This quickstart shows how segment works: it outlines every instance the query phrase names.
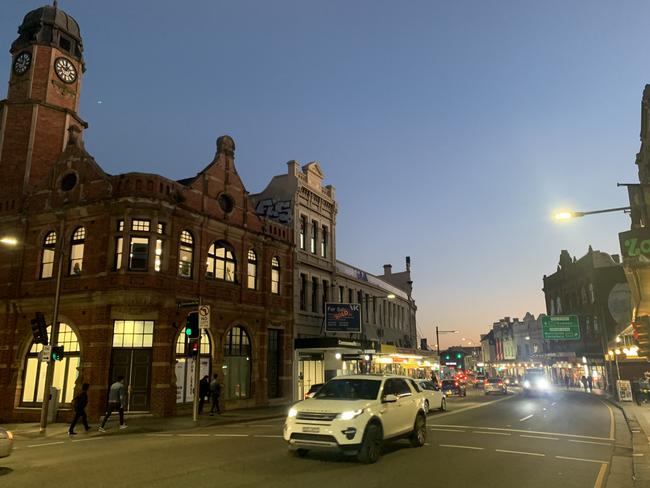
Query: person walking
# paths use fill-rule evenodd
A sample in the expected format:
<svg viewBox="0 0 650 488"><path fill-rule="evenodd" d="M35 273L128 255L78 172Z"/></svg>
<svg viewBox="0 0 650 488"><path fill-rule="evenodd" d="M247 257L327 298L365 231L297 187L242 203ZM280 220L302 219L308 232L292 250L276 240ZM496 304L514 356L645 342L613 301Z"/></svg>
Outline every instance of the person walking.
<svg viewBox="0 0 650 488"><path fill-rule="evenodd" d="M108 406L102 423L98 430L101 432L105 432L105 426L111 414L116 410L118 411L119 415L120 429L126 429L127 427L124 421L124 408L126 401L126 395L124 383L124 376L118 376L117 381L112 384L109 391L108 400Z"/></svg>
<svg viewBox="0 0 650 488"><path fill-rule="evenodd" d="M210 383L208 375L206 375L200 380L199 387L199 398L198 413L201 414L203 410L204 402L209 398L210 392Z"/></svg>
<svg viewBox="0 0 650 488"><path fill-rule="evenodd" d="M587 378L583 375L581 378L581 382L586 393L588 390L588 385Z"/></svg>
<svg viewBox="0 0 650 488"><path fill-rule="evenodd" d="M69 428L69 435L72 436L76 435L74 429L79 419L81 419L86 432L90 430L88 423L86 414L85 409L88 403L88 397L89 383L83 383L82 387L82 391L73 399L72 404L74 408L75 414L74 418Z"/></svg>
<svg viewBox="0 0 650 488"><path fill-rule="evenodd" d="M210 395L212 402L211 410L209 415L214 415L215 409L218 414L221 414L219 403L219 399L221 391L221 386L218 380L218 374L214 374L212 382L210 384Z"/></svg>
<svg viewBox="0 0 650 488"><path fill-rule="evenodd" d="M587 378L587 380L589 392L592 392L593 388L593 378L590 374Z"/></svg>
<svg viewBox="0 0 650 488"><path fill-rule="evenodd" d="M565 387L567 391L568 390L570 385L570 378L569 374L567 374L564 379L565 383Z"/></svg>

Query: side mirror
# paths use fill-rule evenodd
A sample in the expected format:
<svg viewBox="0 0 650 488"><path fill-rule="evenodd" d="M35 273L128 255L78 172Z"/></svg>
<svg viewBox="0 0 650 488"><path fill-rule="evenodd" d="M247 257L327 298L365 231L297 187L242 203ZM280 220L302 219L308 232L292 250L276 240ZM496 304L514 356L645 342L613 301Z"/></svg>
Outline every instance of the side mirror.
<svg viewBox="0 0 650 488"><path fill-rule="evenodd" d="M382 403L392 403L397 402L398 399L396 395L392 394L387 394L389 395L385 395L382 400Z"/></svg>

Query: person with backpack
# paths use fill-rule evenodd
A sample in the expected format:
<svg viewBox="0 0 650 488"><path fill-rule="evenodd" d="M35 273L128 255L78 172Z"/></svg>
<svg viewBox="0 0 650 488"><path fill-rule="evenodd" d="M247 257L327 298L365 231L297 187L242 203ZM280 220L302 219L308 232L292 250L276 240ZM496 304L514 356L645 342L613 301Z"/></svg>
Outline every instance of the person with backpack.
<svg viewBox="0 0 650 488"><path fill-rule="evenodd" d="M82 391L73 399L72 404L74 408L75 414L74 418L69 428L69 435L72 436L76 435L74 429L79 419L81 419L86 432L90 430L87 419L87 415L85 409L88 403L88 397L89 383L83 383L82 387Z"/></svg>

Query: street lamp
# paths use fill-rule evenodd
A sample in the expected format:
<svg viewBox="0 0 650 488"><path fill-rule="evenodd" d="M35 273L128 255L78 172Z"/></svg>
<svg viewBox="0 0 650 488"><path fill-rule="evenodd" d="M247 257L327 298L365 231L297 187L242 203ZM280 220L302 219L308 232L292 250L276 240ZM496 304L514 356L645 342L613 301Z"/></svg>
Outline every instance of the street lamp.
<svg viewBox="0 0 650 488"><path fill-rule="evenodd" d="M565 210L556 212L554 215L554 219L560 221L569 220L573 218L577 218L589 215L607 213L621 211L628 211L632 208L629 206L624 207L620 207L593 211L567 211Z"/></svg>
<svg viewBox="0 0 650 488"><path fill-rule="evenodd" d="M439 357L440 357L439 338L439 334L443 334L452 333L456 334L460 332L459 330L439 330L438 326L436 326L436 348L438 356Z"/></svg>

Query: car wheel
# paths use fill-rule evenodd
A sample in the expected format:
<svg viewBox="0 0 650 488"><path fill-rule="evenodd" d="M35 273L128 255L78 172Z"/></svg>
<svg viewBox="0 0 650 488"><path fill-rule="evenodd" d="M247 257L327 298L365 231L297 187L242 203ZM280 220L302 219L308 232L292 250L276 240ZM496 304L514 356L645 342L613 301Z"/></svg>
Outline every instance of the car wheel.
<svg viewBox="0 0 650 488"><path fill-rule="evenodd" d="M414 428L410 436L410 442L413 447L420 447L424 445L426 441L426 419L424 415L418 414L416 417L414 424Z"/></svg>
<svg viewBox="0 0 650 488"><path fill-rule="evenodd" d="M294 450L290 451L291 454L298 457L302 458L306 457L309 451L308 449L299 448L299 449Z"/></svg>
<svg viewBox="0 0 650 488"><path fill-rule="evenodd" d="M428 414L429 412L429 408L430 408L428 400L425 400L424 405L424 410L425 414Z"/></svg>
<svg viewBox="0 0 650 488"><path fill-rule="evenodd" d="M441 401L440 411L445 412L447 409L446 403L446 399L443 395L443 397Z"/></svg>
<svg viewBox="0 0 650 488"><path fill-rule="evenodd" d="M371 424L367 426L363 439L361 447L357 456L359 461L365 464L371 464L377 462L381 455L382 445L382 431L380 426L376 424Z"/></svg>

